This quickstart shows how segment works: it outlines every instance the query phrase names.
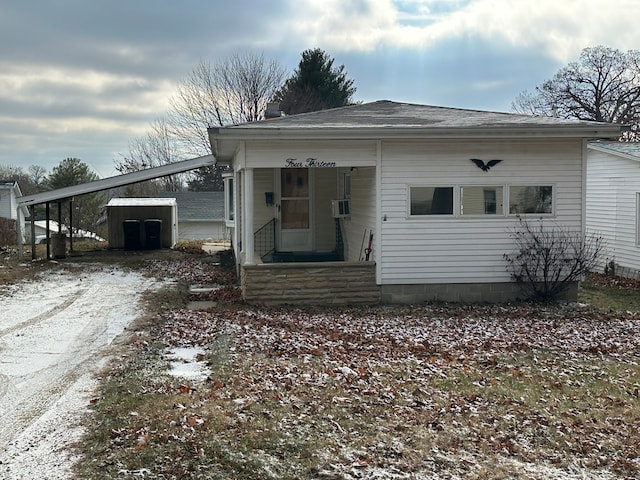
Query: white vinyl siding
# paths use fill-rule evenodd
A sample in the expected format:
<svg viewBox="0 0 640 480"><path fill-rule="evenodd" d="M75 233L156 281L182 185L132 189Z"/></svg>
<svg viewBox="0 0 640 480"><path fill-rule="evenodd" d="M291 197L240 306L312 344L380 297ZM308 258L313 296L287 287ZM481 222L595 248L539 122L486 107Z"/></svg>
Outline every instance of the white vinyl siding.
<svg viewBox="0 0 640 480"><path fill-rule="evenodd" d="M330 165L334 168L365 166L375 166L376 156L376 144L372 141L352 141L310 142L301 140L284 142L278 141L254 141L246 143L246 168L259 167L284 168L289 166L289 160L301 163L300 167L306 167L307 159L313 159L325 165ZM316 170L324 168L319 166Z"/></svg>
<svg viewBox="0 0 640 480"><path fill-rule="evenodd" d="M16 207L17 203L13 185L10 187L8 186L0 188L0 217L4 218L13 219L15 220L17 217L17 212Z"/></svg>
<svg viewBox="0 0 640 480"><path fill-rule="evenodd" d="M315 250L322 251L334 251L336 244L335 225L335 221L332 215L332 209L331 200L337 199L337 170L333 168L327 169L320 168L314 170L315 176L315 186L314 190L315 194L313 207L314 211Z"/></svg>
<svg viewBox="0 0 640 480"><path fill-rule="evenodd" d="M274 169L266 169L258 168L254 170L254 200L253 204L254 212L254 232L273 219L275 215L275 205L266 205L265 192L274 192Z"/></svg>
<svg viewBox="0 0 640 480"><path fill-rule="evenodd" d="M510 281L503 255L512 251L514 245L508 231L518 223L518 217L502 215L463 216L409 216L408 189L413 185L465 187L514 184L554 186L555 212L548 220L570 228L582 229L582 144L581 140L561 141L481 141L460 141L454 144L446 142L382 142L382 171L381 202L382 230L378 245L382 248L381 280L383 284L505 282ZM471 162L471 158L504 160L485 173ZM459 212L459 205L454 204L454 208Z"/></svg>
<svg viewBox="0 0 640 480"><path fill-rule="evenodd" d="M364 257L364 250L367 246L369 234L372 230L374 235L372 252L375 252L379 240L375 232L376 221L375 208L376 200L375 177L375 167L369 167L365 168L361 167L351 173L351 198L350 202L351 214L349 218L343 220L342 225L344 230L345 254L345 261L358 261ZM373 260L373 256L369 258Z"/></svg>
<svg viewBox="0 0 640 480"><path fill-rule="evenodd" d="M607 153L589 148L588 155L587 180L586 222L588 231L603 236L606 242L606 258L602 260L603 265L611 260L624 267L640 270L640 248L638 244L638 195L640 191L640 162L612 153Z"/></svg>

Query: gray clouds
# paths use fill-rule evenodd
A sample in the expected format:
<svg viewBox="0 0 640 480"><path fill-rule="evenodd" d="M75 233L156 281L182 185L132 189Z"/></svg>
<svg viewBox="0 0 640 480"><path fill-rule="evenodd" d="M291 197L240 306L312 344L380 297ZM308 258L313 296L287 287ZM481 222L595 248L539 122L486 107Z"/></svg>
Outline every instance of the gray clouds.
<svg viewBox="0 0 640 480"><path fill-rule="evenodd" d="M367 101L382 99L505 111L518 93L534 87L580 53L581 48L602 44L625 50L640 46L640 36L632 22L640 12L636 0L618 0L616 10L608 0L514 2L510 0L261 0L185 0L178 2L167 0L32 0L26 1L0 0L0 164L27 166L35 163L50 169L67 156L77 157L94 167L101 176L116 174L112 161L127 152L130 140L147 132L151 122L165 113L176 86L201 60L214 62L236 52L251 51L279 61L290 72L296 67L303 49L320 47L341 63L357 86L356 100Z"/></svg>

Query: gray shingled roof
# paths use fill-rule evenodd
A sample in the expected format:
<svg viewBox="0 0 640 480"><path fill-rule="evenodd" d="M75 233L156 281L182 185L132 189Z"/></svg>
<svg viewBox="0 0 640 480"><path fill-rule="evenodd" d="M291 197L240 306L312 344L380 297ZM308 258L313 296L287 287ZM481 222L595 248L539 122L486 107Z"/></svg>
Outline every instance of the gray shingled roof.
<svg viewBox="0 0 640 480"><path fill-rule="evenodd" d="M165 192L158 194L159 197L168 198L175 198L178 205L178 221L211 221L222 220L224 217L224 192Z"/></svg>
<svg viewBox="0 0 640 480"><path fill-rule="evenodd" d="M478 127L494 127L519 125L526 126L561 126L592 125L596 122L496 112L394 102L386 100L374 102L277 118L228 127L233 130L252 129L280 129L309 127L318 128L352 128L381 127L404 128L420 127L443 128Z"/></svg>
<svg viewBox="0 0 640 480"><path fill-rule="evenodd" d="M640 142L636 142L602 141L596 142L589 142L588 147L611 153L625 156L637 161L640 161Z"/></svg>
<svg viewBox="0 0 640 480"><path fill-rule="evenodd" d="M622 126L607 123L516 114L403 103L382 100L374 102L277 118L227 127L209 128L209 135L212 148L217 159L227 161L234 154L238 140L259 139L278 139L282 140L301 139L380 139L403 138L423 139L430 138L489 138L518 137L609 138L618 138Z"/></svg>

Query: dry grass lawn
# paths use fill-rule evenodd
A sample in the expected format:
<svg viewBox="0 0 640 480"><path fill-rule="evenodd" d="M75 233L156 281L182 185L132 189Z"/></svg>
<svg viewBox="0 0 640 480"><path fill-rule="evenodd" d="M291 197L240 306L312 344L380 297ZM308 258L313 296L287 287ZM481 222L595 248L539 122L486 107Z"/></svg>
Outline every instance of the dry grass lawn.
<svg viewBox="0 0 640 480"><path fill-rule="evenodd" d="M258 308L237 302L237 290L229 285L217 293L218 306L208 311L187 310L187 284L233 284L233 273L214 265L208 256L172 252L132 254L118 259L101 252L72 259L76 269L84 262L107 261L177 279L179 283L148 298L148 314L139 320L128 346L104 375L103 387L86 424L92 426L78 449L86 455L76 469L78 478L237 479L600 479L637 478L640 474L640 448L637 441L640 425L640 291L637 284L592 276L581 290L583 304L559 306L434 304L348 308ZM205 350L210 376L202 383L168 375L167 349L178 346L200 346ZM0 285L53 265L5 262L0 270Z"/></svg>

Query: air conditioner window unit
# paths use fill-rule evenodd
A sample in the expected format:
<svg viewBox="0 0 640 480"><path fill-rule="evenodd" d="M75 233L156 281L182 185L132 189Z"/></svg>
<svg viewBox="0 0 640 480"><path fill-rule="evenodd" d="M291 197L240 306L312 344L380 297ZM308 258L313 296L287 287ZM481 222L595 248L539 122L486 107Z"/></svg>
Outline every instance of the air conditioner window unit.
<svg viewBox="0 0 640 480"><path fill-rule="evenodd" d="M349 199L345 199L341 200L332 200L332 213L334 218L342 218L350 216L350 203Z"/></svg>

